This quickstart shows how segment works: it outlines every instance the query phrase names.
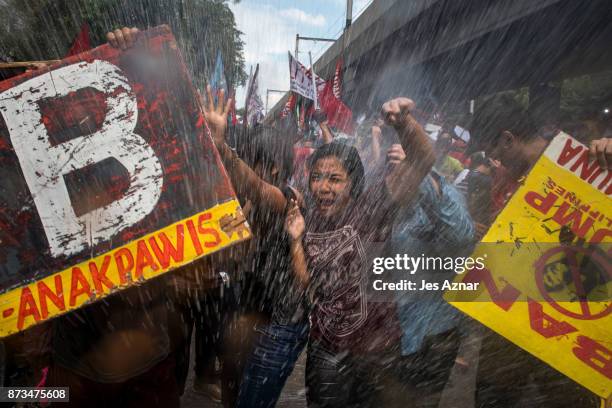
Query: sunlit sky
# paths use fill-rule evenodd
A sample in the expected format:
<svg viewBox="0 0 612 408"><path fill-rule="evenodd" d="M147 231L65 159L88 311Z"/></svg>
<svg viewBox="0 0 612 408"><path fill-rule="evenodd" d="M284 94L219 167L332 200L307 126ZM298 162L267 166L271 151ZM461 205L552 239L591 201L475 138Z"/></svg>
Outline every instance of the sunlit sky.
<svg viewBox="0 0 612 408"><path fill-rule="evenodd" d="M265 105L267 89L287 90L289 86L289 76L287 50L294 54L296 33L301 36L331 38L338 39L343 29L346 17L346 0L243 0L237 4L230 3L230 8L234 11L238 29L244 33L242 38L245 43L244 51L247 74L251 65L254 71L256 63L260 63L259 80L260 95ZM327 42L300 41L300 60L308 66L308 51L312 52L313 61L316 61L331 44ZM353 0L353 18L357 17L373 0ZM237 108L243 107L245 99L245 87L237 89ZM283 96L278 93L269 93L269 109Z"/></svg>

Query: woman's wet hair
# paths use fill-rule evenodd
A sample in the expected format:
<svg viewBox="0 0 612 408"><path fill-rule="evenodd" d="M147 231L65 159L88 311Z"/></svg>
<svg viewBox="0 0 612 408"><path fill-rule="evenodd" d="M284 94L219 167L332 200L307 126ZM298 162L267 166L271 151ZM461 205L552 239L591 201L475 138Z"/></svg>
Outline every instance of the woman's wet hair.
<svg viewBox="0 0 612 408"><path fill-rule="evenodd" d="M285 183L289 180L293 173L293 149L287 137L276 129L268 126L258 126L246 136L247 140L242 151L239 153L252 168L260 164L265 170L270 170L275 166L279 171L280 180Z"/></svg>
<svg viewBox="0 0 612 408"><path fill-rule="evenodd" d="M355 147L339 142L335 141L331 143L323 145L316 150L309 159L309 169L310 173L318 160L328 157L335 157L339 160L346 171L351 182L351 189L350 193L353 198L359 197L363 191L364 185L364 168L358 152Z"/></svg>

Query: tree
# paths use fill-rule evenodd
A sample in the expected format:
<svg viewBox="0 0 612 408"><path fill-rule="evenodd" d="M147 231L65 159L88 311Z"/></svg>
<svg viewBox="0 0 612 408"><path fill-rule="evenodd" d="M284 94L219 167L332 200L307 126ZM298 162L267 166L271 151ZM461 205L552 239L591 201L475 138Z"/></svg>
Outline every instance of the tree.
<svg viewBox="0 0 612 408"><path fill-rule="evenodd" d="M560 108L562 113L562 117L566 120L578 120L588 118L602 114L603 108L609 107L612 102L612 71L603 71L603 72L588 74L573 78L564 79L561 86L561 95Z"/></svg>
<svg viewBox="0 0 612 408"><path fill-rule="evenodd" d="M104 33L122 26L151 27L162 24L169 24L178 42L187 64L198 87L203 87L213 69L217 51L219 47L225 64L228 84L234 87L244 84L247 77L244 66L242 33L237 29L233 14L225 0L6 0L0 7L0 58L19 61L59 59L65 55L84 21L91 27L91 39L93 44L102 44L105 40Z"/></svg>

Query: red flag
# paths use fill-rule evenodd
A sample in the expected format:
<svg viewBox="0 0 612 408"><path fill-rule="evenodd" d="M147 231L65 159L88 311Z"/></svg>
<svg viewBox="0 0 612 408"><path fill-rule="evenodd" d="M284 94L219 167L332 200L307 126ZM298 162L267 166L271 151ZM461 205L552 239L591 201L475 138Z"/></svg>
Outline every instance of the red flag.
<svg viewBox="0 0 612 408"><path fill-rule="evenodd" d="M329 126L333 127L345 133L349 134L353 133L354 127L351 109L340 100L342 64L342 60L338 60L334 77L332 80L326 82L325 88L321 93L319 98L320 98L321 109L324 110L327 116Z"/></svg>
<svg viewBox="0 0 612 408"><path fill-rule="evenodd" d="M89 35L89 27L87 23L83 23L80 30L66 56L66 57L78 54L86 51L92 49Z"/></svg>

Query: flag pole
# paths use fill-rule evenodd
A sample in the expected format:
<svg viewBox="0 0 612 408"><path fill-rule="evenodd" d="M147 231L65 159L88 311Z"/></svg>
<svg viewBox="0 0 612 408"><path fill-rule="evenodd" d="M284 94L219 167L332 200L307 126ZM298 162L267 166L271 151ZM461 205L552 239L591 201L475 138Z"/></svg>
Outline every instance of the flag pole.
<svg viewBox="0 0 612 408"><path fill-rule="evenodd" d="M247 86L247 90L245 100L244 113L243 120L243 124L245 128L247 127L248 107L249 100L253 77L253 69L252 65L250 65L250 69L249 78Z"/></svg>
<svg viewBox="0 0 612 408"><path fill-rule="evenodd" d="M318 95L316 83L316 78L314 70L314 65L313 65L311 52L309 50L309 55L311 70L314 98L314 106L315 110L319 110L318 103Z"/></svg>

